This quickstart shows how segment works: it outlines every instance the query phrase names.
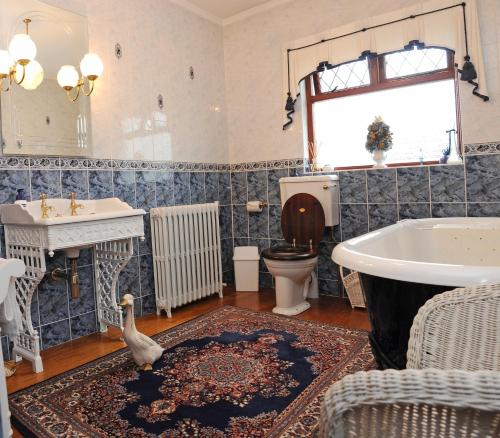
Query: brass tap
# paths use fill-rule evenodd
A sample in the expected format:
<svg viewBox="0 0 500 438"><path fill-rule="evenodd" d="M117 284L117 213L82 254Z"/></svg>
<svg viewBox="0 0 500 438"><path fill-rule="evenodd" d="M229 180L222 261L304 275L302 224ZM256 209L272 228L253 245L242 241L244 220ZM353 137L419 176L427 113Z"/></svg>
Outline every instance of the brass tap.
<svg viewBox="0 0 500 438"><path fill-rule="evenodd" d="M55 210L54 209L54 207L50 206L47 205L47 194L43 193L40 194L41 205L42 219L48 219L49 217L49 211Z"/></svg>
<svg viewBox="0 0 500 438"><path fill-rule="evenodd" d="M84 205L76 203L76 192L70 192L70 204L71 216L77 216L77 209L80 208L84 208Z"/></svg>

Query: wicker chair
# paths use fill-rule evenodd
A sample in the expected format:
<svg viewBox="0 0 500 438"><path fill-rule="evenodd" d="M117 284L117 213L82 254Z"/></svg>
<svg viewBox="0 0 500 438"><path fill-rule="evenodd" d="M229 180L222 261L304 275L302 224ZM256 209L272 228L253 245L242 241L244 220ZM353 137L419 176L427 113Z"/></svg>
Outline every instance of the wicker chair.
<svg viewBox="0 0 500 438"><path fill-rule="evenodd" d="M326 393L321 412L321 437L360 437L365 438L432 437L500 437L500 285L484 285L475 287L457 289L437 295L428 301L418 312L411 329L408 350L407 370L399 371L393 370L362 372L347 376L332 386Z"/></svg>
<svg viewBox="0 0 500 438"><path fill-rule="evenodd" d="M496 284L457 289L437 295L428 301L420 309L414 320L410 333L407 357L407 368L418 368L459 369L472 371L483 370L500 371L500 284Z"/></svg>
<svg viewBox="0 0 500 438"><path fill-rule="evenodd" d="M489 371L472 372L457 370L444 370L426 369L424 370L395 370L360 372L347 376L332 386L325 395L321 415L320 437L327 438L462 438L471 437L492 438L500 436L500 373Z"/></svg>

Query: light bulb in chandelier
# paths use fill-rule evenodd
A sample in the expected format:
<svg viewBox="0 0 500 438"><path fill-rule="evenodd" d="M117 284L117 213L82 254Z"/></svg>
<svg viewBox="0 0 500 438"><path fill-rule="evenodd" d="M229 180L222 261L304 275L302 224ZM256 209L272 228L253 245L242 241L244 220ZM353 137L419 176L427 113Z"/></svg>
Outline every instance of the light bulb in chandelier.
<svg viewBox="0 0 500 438"><path fill-rule="evenodd" d="M37 52L37 48L35 44L31 38L28 33L28 26L31 21L30 19L25 19L24 22L26 26L26 33L22 34L16 34L10 42L8 50L12 59L17 63L21 65L27 65L31 61L35 59Z"/></svg>
<svg viewBox="0 0 500 438"><path fill-rule="evenodd" d="M102 75L104 67L102 61L98 55L94 53L87 53L83 58L80 64L80 68L82 75L92 82Z"/></svg>
<svg viewBox="0 0 500 438"><path fill-rule="evenodd" d="M0 50L0 78L4 78L8 76L9 75L14 64L14 63L8 51L6 50Z"/></svg>
<svg viewBox="0 0 500 438"><path fill-rule="evenodd" d="M77 86L79 81L79 75L75 67L71 65L63 65L59 70L57 77L57 81L59 85L67 91L68 91Z"/></svg>
<svg viewBox="0 0 500 438"><path fill-rule="evenodd" d="M20 83L23 73L20 69L16 71L16 79L21 85L24 89L29 90L34 90L42 83L44 76L44 71L41 65L38 61L34 60L25 66L24 79Z"/></svg>

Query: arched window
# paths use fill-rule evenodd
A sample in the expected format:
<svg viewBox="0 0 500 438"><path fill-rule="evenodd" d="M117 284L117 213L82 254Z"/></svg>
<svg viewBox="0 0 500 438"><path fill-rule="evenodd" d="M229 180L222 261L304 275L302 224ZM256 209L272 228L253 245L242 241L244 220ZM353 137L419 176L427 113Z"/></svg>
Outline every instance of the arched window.
<svg viewBox="0 0 500 438"><path fill-rule="evenodd" d="M368 54L362 59L329 68L315 73L305 81L307 112L308 142L315 144L319 164L337 169L370 167L373 163L370 155L365 149L367 126L380 115L393 131L393 147L388 153L386 163L393 166L426 163L436 163L449 145L460 150L461 139L460 130L459 104L457 100L456 77L453 51L436 47L425 47L417 44L404 50L380 55Z"/></svg>

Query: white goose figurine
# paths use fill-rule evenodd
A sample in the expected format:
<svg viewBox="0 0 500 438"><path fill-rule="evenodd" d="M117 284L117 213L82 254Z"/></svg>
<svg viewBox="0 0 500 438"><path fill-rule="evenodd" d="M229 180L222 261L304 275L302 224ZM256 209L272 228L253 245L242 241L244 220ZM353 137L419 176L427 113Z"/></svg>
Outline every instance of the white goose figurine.
<svg viewBox="0 0 500 438"><path fill-rule="evenodd" d="M152 365L161 357L164 350L160 345L153 340L136 329L134 315L134 297L130 294L125 294L120 302L120 306L126 309L126 315L123 333L124 340L130 349L132 353L133 358L137 365L143 368L143 370L152 370Z"/></svg>

